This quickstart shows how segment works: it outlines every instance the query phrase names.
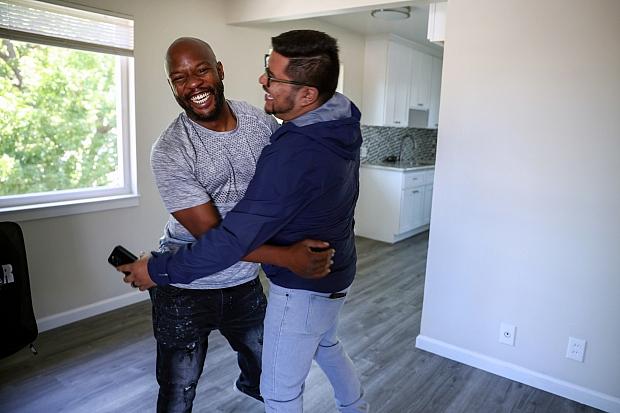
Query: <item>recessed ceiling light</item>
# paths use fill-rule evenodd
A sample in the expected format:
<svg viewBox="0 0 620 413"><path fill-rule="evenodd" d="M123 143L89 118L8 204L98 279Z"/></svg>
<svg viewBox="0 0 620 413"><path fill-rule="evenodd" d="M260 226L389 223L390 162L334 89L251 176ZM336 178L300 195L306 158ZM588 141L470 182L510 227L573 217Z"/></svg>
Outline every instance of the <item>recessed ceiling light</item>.
<svg viewBox="0 0 620 413"><path fill-rule="evenodd" d="M406 19L410 17L411 7L407 6L408 7L391 8L379 9L375 9L371 11L371 16L377 18L385 20L397 20Z"/></svg>

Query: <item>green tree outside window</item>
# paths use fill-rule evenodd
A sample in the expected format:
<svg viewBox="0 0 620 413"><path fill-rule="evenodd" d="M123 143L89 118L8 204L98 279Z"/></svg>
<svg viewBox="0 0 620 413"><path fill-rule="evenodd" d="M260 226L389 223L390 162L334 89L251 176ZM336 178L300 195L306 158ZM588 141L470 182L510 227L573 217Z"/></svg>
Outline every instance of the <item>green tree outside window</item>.
<svg viewBox="0 0 620 413"><path fill-rule="evenodd" d="M26 194L71 189L98 188L117 184L120 180L118 169L118 130L116 117L117 109L117 56L3 39L0 39L0 196Z"/></svg>

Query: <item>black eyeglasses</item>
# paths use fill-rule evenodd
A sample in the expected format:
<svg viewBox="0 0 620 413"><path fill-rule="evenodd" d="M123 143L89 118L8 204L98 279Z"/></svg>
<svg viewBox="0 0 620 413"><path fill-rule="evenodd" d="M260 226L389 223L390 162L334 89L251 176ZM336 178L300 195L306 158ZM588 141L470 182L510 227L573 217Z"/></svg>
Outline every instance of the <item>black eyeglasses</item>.
<svg viewBox="0 0 620 413"><path fill-rule="evenodd" d="M267 80L266 85L266 87L270 87L270 83L272 82L276 82L294 85L301 86L316 87L307 83L291 80L279 79L272 76L271 73L267 67L265 67L265 73L264 73Z"/></svg>

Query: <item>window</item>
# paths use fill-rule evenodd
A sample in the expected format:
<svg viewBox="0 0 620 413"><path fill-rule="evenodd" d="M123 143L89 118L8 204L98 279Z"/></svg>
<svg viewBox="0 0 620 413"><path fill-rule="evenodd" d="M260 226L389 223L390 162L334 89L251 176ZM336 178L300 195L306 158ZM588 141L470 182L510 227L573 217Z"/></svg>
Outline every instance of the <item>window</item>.
<svg viewBox="0 0 620 413"><path fill-rule="evenodd" d="M29 211L33 218L92 210L92 206L76 209L76 205L85 205L123 200L118 206L137 204L136 195L132 133L133 69L133 20L31 0L0 0L0 212L4 220L6 213L22 212L21 219L29 219L22 211Z"/></svg>

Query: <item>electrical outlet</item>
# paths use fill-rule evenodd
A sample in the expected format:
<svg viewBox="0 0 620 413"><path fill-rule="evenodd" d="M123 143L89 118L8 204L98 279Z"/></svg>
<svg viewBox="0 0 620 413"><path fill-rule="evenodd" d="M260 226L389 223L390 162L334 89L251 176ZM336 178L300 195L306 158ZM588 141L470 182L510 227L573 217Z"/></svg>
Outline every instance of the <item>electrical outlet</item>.
<svg viewBox="0 0 620 413"><path fill-rule="evenodd" d="M516 326L502 322L501 324L500 322L499 341L500 343L512 346L516 345L515 344Z"/></svg>
<svg viewBox="0 0 620 413"><path fill-rule="evenodd" d="M567 350L566 355L567 358L582 362L584 361L585 352L586 344L586 340L572 337L569 337Z"/></svg>

